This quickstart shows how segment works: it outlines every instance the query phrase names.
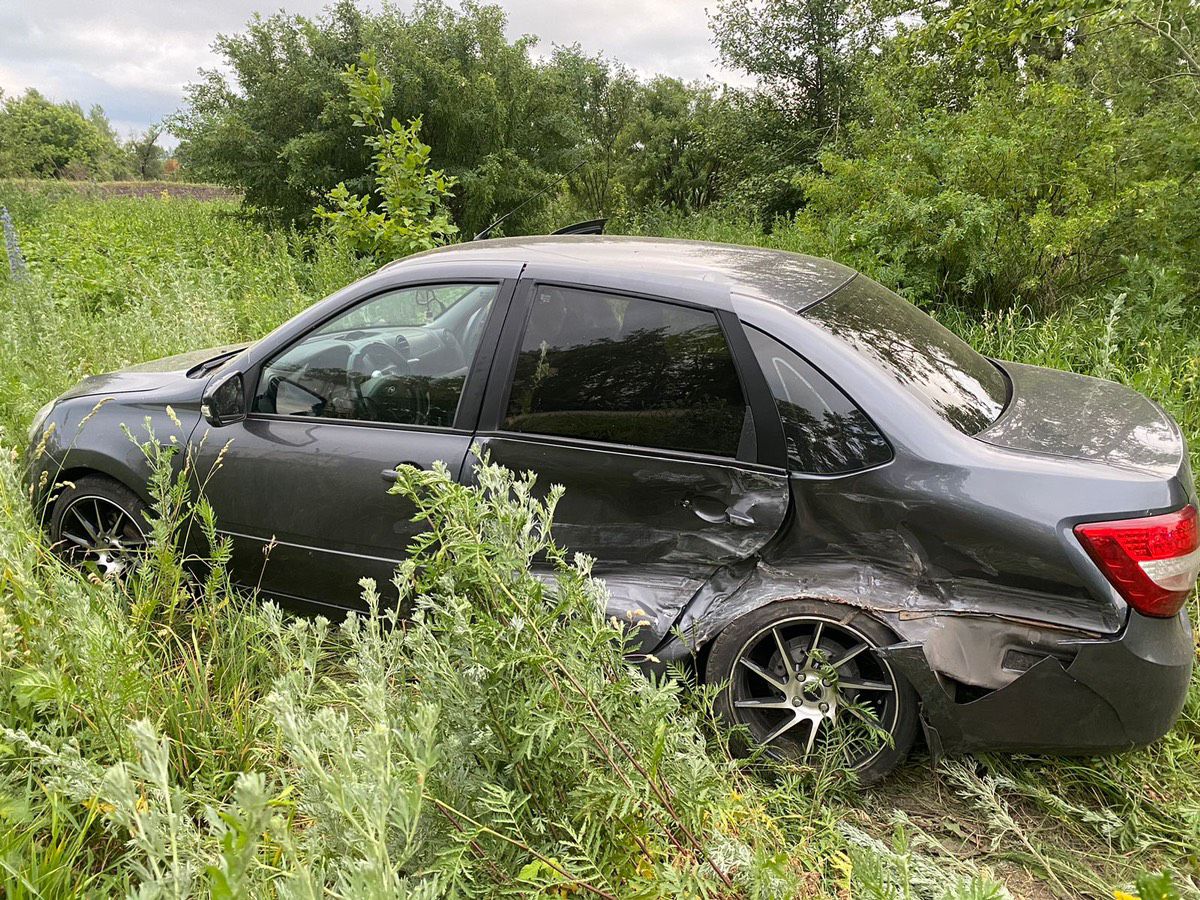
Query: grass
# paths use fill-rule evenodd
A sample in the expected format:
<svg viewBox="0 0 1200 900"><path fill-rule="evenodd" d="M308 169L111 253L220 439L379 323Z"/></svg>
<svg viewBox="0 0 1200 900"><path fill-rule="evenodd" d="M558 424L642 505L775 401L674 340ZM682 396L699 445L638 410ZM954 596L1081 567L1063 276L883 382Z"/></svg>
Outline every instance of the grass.
<svg viewBox="0 0 1200 900"><path fill-rule="evenodd" d="M428 557L423 591L439 615L409 630L288 620L234 593L223 580L219 542L212 575L198 585L167 551L125 589L93 584L53 562L32 521L7 454L19 447L33 411L85 375L188 349L255 337L357 276L362 268L312 238L266 230L224 199L108 197L9 182L0 193L15 218L32 275L25 283L0 280L0 425L5 456L0 474L0 892L10 897L123 893L138 887L163 895L536 895L873 897L998 896L994 878L1014 897L1110 897L1148 872L1167 870L1181 895L1200 896L1200 683L1194 684L1180 725L1151 749L1097 759L986 757L931 763L919 754L884 789L860 794L828 772L741 764L705 715L704 695L646 683L622 668L609 631L586 612L595 595L568 561L559 572L573 607L548 606L534 585L495 573L516 571L531 548L503 529L539 520L526 501L475 496L436 479L410 488L437 498L446 552ZM1200 322L1133 260L1130 293L1084 299L1047 318L1014 309L974 316L950 308L933 312L986 353L1123 380L1165 404L1200 450ZM655 232L798 249L786 227L767 237L749 226L696 219L652 224ZM166 477L156 488L168 524L189 499ZM548 668L546 646L568 662ZM587 729L612 729L593 741Z"/></svg>

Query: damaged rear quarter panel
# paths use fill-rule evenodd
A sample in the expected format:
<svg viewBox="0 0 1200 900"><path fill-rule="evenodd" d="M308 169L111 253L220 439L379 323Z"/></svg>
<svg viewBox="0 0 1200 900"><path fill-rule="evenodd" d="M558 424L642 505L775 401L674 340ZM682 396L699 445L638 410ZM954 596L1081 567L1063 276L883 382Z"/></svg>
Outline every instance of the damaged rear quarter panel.
<svg viewBox="0 0 1200 900"><path fill-rule="evenodd" d="M1089 579L1083 550L1075 546L1062 514L1072 509L1071 497L1081 500L1102 493L1085 477L1068 478L1064 487L1064 472L1036 472L912 461L899 455L891 464L855 475L834 478L791 477L793 509L781 533L748 568L734 569L699 592L678 623L693 646L700 646L735 619L771 601L804 597L831 600L877 613L884 618L903 639L921 639L930 626L921 620L939 616L996 616L1013 621L1062 628L1079 634L1110 634L1120 629L1125 617L1125 605L1102 579ZM1130 504L1146 503L1146 490L1131 491ZM1162 506L1172 502L1166 487L1155 492ZM1087 517L1087 502L1076 502L1077 517ZM1104 499L1092 503L1112 502L1113 486L1105 485ZM1042 461L1043 466L1070 468L1054 461Z"/></svg>
<svg viewBox="0 0 1200 900"><path fill-rule="evenodd" d="M1105 581L1086 577L1093 568L1073 539L1072 523L1113 509L1157 509L1187 501L1177 483L1130 474L1114 480L1106 467L1039 458L1014 470L987 463L992 450L985 447L976 465L934 465L902 456L875 470L837 478L791 477L793 507L783 530L758 558L728 567L708 581L681 615L674 639L655 652L666 660L700 649L732 621L769 603L796 598L822 599L867 612L889 626L903 642L884 653L920 693L934 752L993 748L1095 751L1119 749L1156 739L1173 723L1186 693L1192 652L1186 624L1173 628L1132 614ZM1136 619L1141 632L1156 629L1170 642L1161 651L1127 640L1128 622ZM1060 733L1063 720L1073 723L1070 742ZM978 689L962 696L958 684Z"/></svg>

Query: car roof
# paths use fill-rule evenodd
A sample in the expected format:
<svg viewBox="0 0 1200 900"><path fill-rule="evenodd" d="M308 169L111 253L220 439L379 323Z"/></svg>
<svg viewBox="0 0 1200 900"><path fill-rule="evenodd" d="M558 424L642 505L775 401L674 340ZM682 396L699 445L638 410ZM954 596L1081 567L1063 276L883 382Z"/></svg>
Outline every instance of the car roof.
<svg viewBox="0 0 1200 900"><path fill-rule="evenodd" d="M392 271L416 262L487 261L577 267L583 272L600 272L635 280L640 273L660 284L664 279L725 285L733 293L773 302L798 311L815 304L853 278L855 271L833 261L780 250L709 242L659 238L577 235L500 238L454 244L411 256L383 267Z"/></svg>

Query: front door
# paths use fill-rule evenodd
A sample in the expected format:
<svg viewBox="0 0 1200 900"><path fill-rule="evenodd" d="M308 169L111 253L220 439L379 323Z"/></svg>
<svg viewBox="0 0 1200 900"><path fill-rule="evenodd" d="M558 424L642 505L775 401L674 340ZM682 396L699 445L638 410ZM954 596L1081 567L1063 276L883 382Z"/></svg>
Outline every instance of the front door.
<svg viewBox="0 0 1200 900"><path fill-rule="evenodd" d="M788 508L788 479L783 468L758 463L759 433L722 319L712 310L671 302L540 283L523 287L501 343L510 347L507 379L494 372L485 406L493 411L478 441L493 461L516 471L535 470L542 490L561 483L567 490L556 512L555 537L561 545L595 558L594 573L605 581L612 597L608 612L625 622L640 623L642 648L649 650L667 634L684 605L719 568L754 555L780 529Z"/></svg>
<svg viewBox="0 0 1200 900"><path fill-rule="evenodd" d="M208 433L196 467L215 510L219 529L233 538L232 572L236 581L278 599L354 608L362 606L361 578L373 578L387 602L396 598L391 576L416 532L411 504L387 492L395 478L388 473L403 462L426 468L440 460L458 477L471 443L473 422L462 419L460 405L468 380L486 377L472 363L500 299L501 283L460 283L398 288L376 295L331 318L263 363L246 421ZM207 473L219 455L224 458L209 478Z"/></svg>

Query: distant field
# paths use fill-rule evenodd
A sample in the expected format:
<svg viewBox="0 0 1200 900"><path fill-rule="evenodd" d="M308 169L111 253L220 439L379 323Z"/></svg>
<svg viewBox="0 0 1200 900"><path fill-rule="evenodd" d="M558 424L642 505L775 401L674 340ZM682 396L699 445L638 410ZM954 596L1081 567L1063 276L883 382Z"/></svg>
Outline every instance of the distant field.
<svg viewBox="0 0 1200 900"><path fill-rule="evenodd" d="M300 638L288 673L267 619L219 586L201 601L160 580L127 596L76 578L50 564L23 503L9 451L20 449L33 411L83 376L188 349L254 338L365 272L362 264L342 257L317 238L269 229L241 213L235 196L218 187L169 183L46 185L0 182L0 203L12 210L31 277L19 284L0 276L0 724L37 736L47 754L0 732L0 895L9 897L123 892L154 876L180 888L176 893L207 896L222 866L245 865L245 885L227 896L273 894L277 874L304 870L319 880L361 854L389 848L365 839L384 782L371 781L399 763L341 751L342 731L369 743L354 717L364 699L351 691L370 667L360 657L347 667L326 648L301 665ZM1017 898L1110 898L1141 873L1168 869L1182 896L1200 896L1200 675L1178 728L1151 749L1094 760L983 757L932 764L920 753L885 789L863 795L836 787L811 772L772 775L715 798L703 826L721 834L723 860L750 865L747 847L771 817L775 858L756 861L806 885L804 896L828 898L1002 898L985 883L995 877ZM951 308L934 312L990 355L1120 378L1164 404L1184 425L1194 454L1200 449L1200 311L1154 309L1146 297L1100 298L1042 319L1020 309L972 317ZM130 817L158 815L149 838L111 824L124 808L79 793L104 766L137 756L127 725L141 718L172 740L165 790L140 769L127 793ZM298 697L312 672L329 673L346 691L313 687L301 718L317 758L345 765L346 795L291 748L270 689L286 673ZM767 237L752 228L710 219L688 219L642 226L661 233L799 249L786 227ZM239 810L238 773L261 772L270 805L263 819L246 818L225 847L204 810ZM630 858L629 879L645 878L669 894L666 877L686 854L668 845ZM517 850L496 844L509 880L521 869ZM389 703L403 699L403 679L381 686ZM559 885L538 896L586 896L574 887ZM695 732L721 766L720 742ZM443 817L434 817L433 834L455 834ZM337 804L362 802L356 819ZM349 715L341 725L321 710Z"/></svg>
<svg viewBox="0 0 1200 900"><path fill-rule="evenodd" d="M99 199L118 197L138 197L161 198L165 196L176 199L211 200L239 200L240 193L219 185L170 181L112 181L102 182L61 180L52 182L16 179L0 179L0 187L33 193L50 194L72 192L84 197Z"/></svg>

